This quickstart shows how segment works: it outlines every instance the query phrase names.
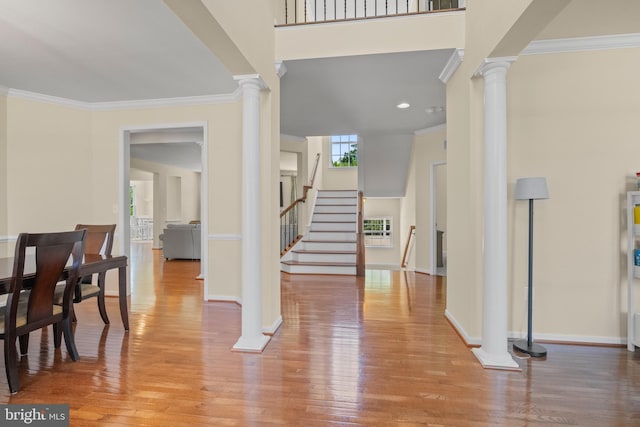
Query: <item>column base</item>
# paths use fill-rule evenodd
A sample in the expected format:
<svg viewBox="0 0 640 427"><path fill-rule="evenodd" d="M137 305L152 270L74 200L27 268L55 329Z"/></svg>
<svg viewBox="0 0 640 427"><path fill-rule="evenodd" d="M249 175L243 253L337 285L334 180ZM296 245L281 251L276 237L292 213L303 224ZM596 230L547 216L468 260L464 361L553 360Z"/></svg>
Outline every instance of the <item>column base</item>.
<svg viewBox="0 0 640 427"><path fill-rule="evenodd" d="M261 353L269 342L271 337L265 335L261 335L253 339L248 339L241 336L232 348L232 351L241 352L248 352Z"/></svg>
<svg viewBox="0 0 640 427"><path fill-rule="evenodd" d="M480 348L473 348L472 351L481 364L486 369L499 369L521 371L521 369L510 354L507 352L500 354L491 354Z"/></svg>

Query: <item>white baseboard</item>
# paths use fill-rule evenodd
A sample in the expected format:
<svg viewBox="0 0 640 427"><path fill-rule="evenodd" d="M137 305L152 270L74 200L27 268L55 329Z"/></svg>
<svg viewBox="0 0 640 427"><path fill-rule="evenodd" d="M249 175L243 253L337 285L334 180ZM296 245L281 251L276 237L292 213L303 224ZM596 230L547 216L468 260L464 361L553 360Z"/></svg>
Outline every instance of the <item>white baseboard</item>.
<svg viewBox="0 0 640 427"><path fill-rule="evenodd" d="M398 271L401 269L399 264L366 264L364 269L369 269L376 270L374 269L385 270L391 270Z"/></svg>
<svg viewBox="0 0 640 427"><path fill-rule="evenodd" d="M415 272L429 275L433 275L431 271L432 270L416 268L415 271Z"/></svg>
<svg viewBox="0 0 640 427"><path fill-rule="evenodd" d="M278 316L278 318L274 321L272 325L268 327L263 327L262 330L263 334L269 335L273 335L279 328L282 324L283 321L282 316Z"/></svg>
<svg viewBox="0 0 640 427"><path fill-rule="evenodd" d="M586 336L578 335L548 334L538 334L534 333L533 339L553 343L571 343L580 344L603 345L622 345L626 344L626 339L618 337ZM470 337L464 329L451 313L451 312L445 309L445 316L464 341L466 345L482 345L482 337ZM508 334L508 339L519 339L526 338L526 333L511 331Z"/></svg>
<svg viewBox="0 0 640 427"><path fill-rule="evenodd" d="M533 340L543 341L551 343L572 343L581 344L604 345L625 345L627 341L625 338L617 337L588 336L576 335L550 334L543 334L533 333ZM508 333L508 339L522 339L526 338L526 333L512 331Z"/></svg>
<svg viewBox="0 0 640 427"><path fill-rule="evenodd" d="M239 304L237 305L242 305L241 298L237 297L229 296L212 295L207 297L207 301L210 302L231 302Z"/></svg>
<svg viewBox="0 0 640 427"><path fill-rule="evenodd" d="M462 338L466 345L481 345L481 337L470 337L464 329L450 312L451 311L445 310L445 317L447 318L454 328Z"/></svg>

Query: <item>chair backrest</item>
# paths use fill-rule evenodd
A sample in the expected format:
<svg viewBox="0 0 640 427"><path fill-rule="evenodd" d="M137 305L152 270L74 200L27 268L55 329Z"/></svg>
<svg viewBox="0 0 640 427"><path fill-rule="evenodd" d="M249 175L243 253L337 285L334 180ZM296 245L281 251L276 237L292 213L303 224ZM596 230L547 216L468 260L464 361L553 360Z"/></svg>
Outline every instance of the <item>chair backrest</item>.
<svg viewBox="0 0 640 427"><path fill-rule="evenodd" d="M94 254L111 255L116 225L117 224L97 225L76 224L75 230L87 229L87 234L85 239L84 250L84 254Z"/></svg>
<svg viewBox="0 0 640 427"><path fill-rule="evenodd" d="M86 230L36 234L22 233L18 236L15 251L13 274L10 291L7 301L8 310L5 311L5 331L16 329L16 315L21 298L28 298L26 324L21 321L19 327L28 330L40 328L50 323L54 315L54 292L57 284L63 275L63 271L67 268L67 284L63 301L63 313L67 313L70 306L73 289L78 280L78 269L82 261ZM25 266L28 248L35 248L35 257L28 260L35 259L35 277L31 279L32 272L28 272L29 281L25 284ZM21 293L24 288L29 288L31 292ZM71 256L71 265L68 264Z"/></svg>

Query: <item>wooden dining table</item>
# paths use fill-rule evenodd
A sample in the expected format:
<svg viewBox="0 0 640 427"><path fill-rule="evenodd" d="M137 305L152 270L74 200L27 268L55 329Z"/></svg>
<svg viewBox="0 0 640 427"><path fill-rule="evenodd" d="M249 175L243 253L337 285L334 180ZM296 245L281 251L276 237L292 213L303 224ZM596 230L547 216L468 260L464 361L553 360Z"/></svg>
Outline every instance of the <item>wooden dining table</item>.
<svg viewBox="0 0 640 427"><path fill-rule="evenodd" d="M79 277L88 276L94 274L106 273L109 270L118 269L118 288L120 312L123 324L125 330L129 330L127 299L127 273L126 269L128 262L127 257L123 255L119 256L92 254L85 254L83 261L79 268ZM5 258L0 258L0 294L5 294L9 293L13 271L14 257L7 257ZM25 260L24 277L27 281L35 276L35 258L32 256L27 256Z"/></svg>

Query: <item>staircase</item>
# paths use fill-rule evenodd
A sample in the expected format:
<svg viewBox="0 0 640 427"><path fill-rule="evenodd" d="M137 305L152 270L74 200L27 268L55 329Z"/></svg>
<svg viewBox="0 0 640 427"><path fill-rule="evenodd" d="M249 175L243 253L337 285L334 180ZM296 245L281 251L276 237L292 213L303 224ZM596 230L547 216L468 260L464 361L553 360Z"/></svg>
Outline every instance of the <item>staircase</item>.
<svg viewBox="0 0 640 427"><path fill-rule="evenodd" d="M311 225L309 231L281 260L281 270L293 274L315 274L356 275L356 243L358 195L356 190L318 190Z"/></svg>

